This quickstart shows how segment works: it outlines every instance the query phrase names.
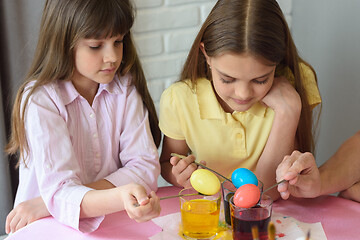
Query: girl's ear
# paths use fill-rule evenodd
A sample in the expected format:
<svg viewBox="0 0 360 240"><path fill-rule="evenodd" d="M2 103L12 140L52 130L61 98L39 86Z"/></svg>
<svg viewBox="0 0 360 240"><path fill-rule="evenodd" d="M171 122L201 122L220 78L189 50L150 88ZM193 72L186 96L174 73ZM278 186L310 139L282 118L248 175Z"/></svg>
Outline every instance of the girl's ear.
<svg viewBox="0 0 360 240"><path fill-rule="evenodd" d="M210 65L210 58L207 54L205 50L204 44L202 41L200 44L200 49L204 55L208 65Z"/></svg>

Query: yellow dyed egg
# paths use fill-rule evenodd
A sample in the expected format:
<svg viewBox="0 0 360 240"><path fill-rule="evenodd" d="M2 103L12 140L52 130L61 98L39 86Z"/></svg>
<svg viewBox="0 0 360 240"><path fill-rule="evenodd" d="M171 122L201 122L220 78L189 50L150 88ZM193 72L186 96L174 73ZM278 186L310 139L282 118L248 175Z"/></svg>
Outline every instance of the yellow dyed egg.
<svg viewBox="0 0 360 240"><path fill-rule="evenodd" d="M193 188L198 192L205 195L212 195L216 193L220 190L220 182L216 175L210 171L205 169L196 169L192 174L190 178L190 182Z"/></svg>

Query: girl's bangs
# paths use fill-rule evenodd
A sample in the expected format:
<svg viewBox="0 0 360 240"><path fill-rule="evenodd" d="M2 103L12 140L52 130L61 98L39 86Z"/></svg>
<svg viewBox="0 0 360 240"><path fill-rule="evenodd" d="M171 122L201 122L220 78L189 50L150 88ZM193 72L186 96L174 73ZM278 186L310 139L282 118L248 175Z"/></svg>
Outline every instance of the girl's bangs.
<svg viewBox="0 0 360 240"><path fill-rule="evenodd" d="M99 4L101 5L96 7L84 18L84 22L83 29L84 27L83 36L85 38L93 38L98 39L108 37L113 37L119 35L123 35L128 33L133 24L134 16L131 8L125 4L121 6L118 4L111 4L111 1L104 1L104 4ZM112 3L118 2L117 0Z"/></svg>

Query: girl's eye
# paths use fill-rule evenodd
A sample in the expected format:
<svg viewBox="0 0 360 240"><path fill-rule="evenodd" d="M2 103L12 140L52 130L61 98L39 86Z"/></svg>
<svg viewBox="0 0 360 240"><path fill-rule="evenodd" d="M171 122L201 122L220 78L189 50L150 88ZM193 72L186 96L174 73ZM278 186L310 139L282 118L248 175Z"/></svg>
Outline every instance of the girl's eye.
<svg viewBox="0 0 360 240"><path fill-rule="evenodd" d="M90 46L89 45L90 49L95 50L97 50L102 46L98 45L96 46Z"/></svg>
<svg viewBox="0 0 360 240"><path fill-rule="evenodd" d="M268 79L267 77L266 79L261 81L257 80L253 80L254 83L259 84L263 84L267 83Z"/></svg>
<svg viewBox="0 0 360 240"><path fill-rule="evenodd" d="M231 83L235 81L233 80L227 80L223 78L220 78L222 82L226 84L230 84Z"/></svg>
<svg viewBox="0 0 360 240"><path fill-rule="evenodd" d="M114 45L116 46L120 46L123 42L123 40L118 40L116 41L115 41Z"/></svg>

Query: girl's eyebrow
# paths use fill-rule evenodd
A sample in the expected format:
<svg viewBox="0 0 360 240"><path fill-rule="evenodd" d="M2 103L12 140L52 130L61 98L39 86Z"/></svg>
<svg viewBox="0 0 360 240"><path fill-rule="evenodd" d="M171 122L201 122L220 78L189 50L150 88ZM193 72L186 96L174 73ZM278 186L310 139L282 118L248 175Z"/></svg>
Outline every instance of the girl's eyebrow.
<svg viewBox="0 0 360 240"><path fill-rule="evenodd" d="M261 78L266 77L271 74L274 70L274 69L269 72L261 76L254 78L252 79L255 80ZM225 77L233 79L237 79L233 77L226 74L222 72L217 69L218 72Z"/></svg>
<svg viewBox="0 0 360 240"><path fill-rule="evenodd" d="M83 39L87 42L100 42L101 40L102 39L97 39L91 38L89 39Z"/></svg>
<svg viewBox="0 0 360 240"><path fill-rule="evenodd" d="M84 38L84 40L89 41L98 41L96 42L102 41L104 41L109 38ZM122 35L119 35L117 38L116 36L116 41L122 41L124 40L124 36ZM115 38L115 37L111 37L114 38Z"/></svg>

